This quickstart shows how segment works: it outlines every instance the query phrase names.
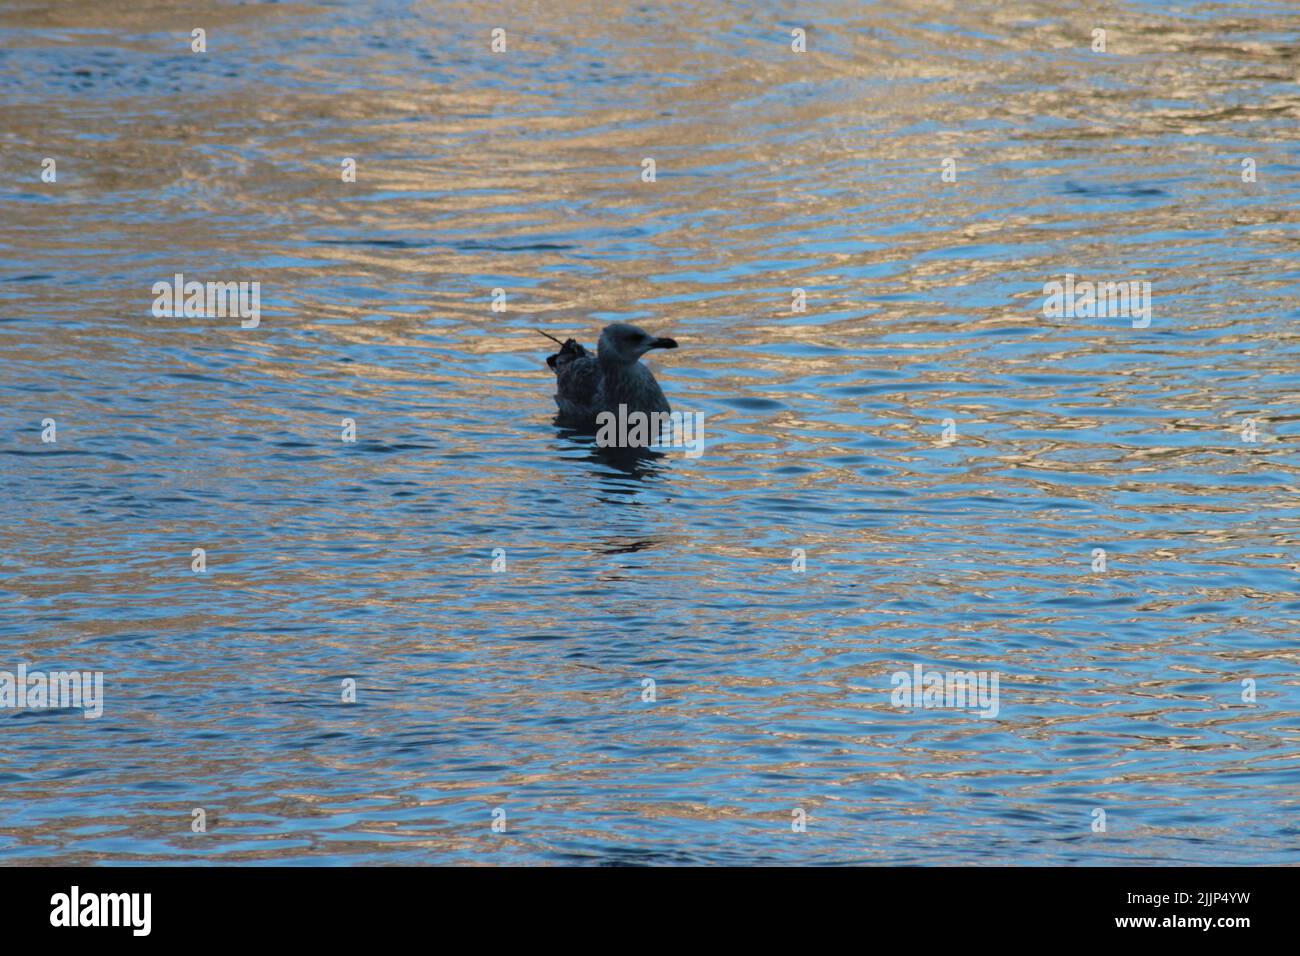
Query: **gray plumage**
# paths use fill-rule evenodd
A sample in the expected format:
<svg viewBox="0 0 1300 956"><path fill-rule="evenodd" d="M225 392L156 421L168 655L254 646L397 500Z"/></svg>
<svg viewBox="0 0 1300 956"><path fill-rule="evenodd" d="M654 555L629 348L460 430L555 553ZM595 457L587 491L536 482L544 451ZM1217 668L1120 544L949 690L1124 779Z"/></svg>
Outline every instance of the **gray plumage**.
<svg viewBox="0 0 1300 956"><path fill-rule="evenodd" d="M575 424L592 425L600 412L608 411L617 415L619 405L626 405L628 412L671 412L669 404L650 370L639 361L642 355L653 348L677 348L677 342L670 338L655 338L636 326L616 322L603 329L595 356L572 338L561 344L561 351L547 358L547 364L555 371L557 383L555 398L561 419Z"/></svg>

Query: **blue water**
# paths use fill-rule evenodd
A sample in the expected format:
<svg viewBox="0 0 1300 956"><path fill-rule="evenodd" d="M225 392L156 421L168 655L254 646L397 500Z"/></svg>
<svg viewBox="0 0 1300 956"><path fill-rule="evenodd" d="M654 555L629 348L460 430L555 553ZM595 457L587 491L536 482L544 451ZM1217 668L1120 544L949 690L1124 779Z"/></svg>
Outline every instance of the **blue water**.
<svg viewBox="0 0 1300 956"><path fill-rule="evenodd" d="M0 669L103 671L104 712L0 708L0 863L572 863L1271 864L1300 862L1300 605L1297 249L1300 242L1296 13L1280 3L1110 4L1103 21L1079 3L681 3L616 12L600 4L394 3L214 7L206 18L124 2L0 5ZM652 361L675 410L705 414L704 454L612 455L556 425L544 330L591 344L607 321L632 321L682 344ZM892 675L914 666L998 674L999 714L894 705ZM198 281L260 281L262 319L153 316L153 284L180 272ZM1149 328L1122 316L1044 317L1044 284L1065 277L1152 283ZM207 53L189 51L193 27L207 29ZM792 28L807 29L808 53L790 50ZM507 29L507 52L490 52L492 28Z"/></svg>

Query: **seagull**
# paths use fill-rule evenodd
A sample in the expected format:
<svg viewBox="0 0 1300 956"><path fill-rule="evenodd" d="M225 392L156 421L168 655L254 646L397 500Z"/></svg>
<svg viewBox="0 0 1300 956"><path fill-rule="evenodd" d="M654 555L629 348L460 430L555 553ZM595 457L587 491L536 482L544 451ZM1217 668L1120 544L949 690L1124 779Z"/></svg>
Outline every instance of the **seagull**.
<svg viewBox="0 0 1300 956"><path fill-rule="evenodd" d="M536 331L562 346L558 353L547 358L547 364L556 373L557 387L555 398L561 419L575 424L594 425L599 414L606 411L618 415L619 405L625 405L627 413L670 413L670 406L652 373L639 359L652 348L677 348L675 339L654 337L637 327L623 322L604 327L595 356L572 338L564 342L540 330Z"/></svg>

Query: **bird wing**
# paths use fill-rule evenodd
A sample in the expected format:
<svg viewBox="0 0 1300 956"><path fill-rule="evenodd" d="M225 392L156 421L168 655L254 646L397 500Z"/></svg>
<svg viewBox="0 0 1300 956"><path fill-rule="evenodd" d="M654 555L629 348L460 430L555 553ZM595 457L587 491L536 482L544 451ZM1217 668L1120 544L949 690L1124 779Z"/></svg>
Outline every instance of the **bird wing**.
<svg viewBox="0 0 1300 956"><path fill-rule="evenodd" d="M582 355L573 357L565 361L561 359L555 365L557 380L557 396L579 409L588 408L594 405L602 382L602 376L599 364L594 357L584 351Z"/></svg>
<svg viewBox="0 0 1300 956"><path fill-rule="evenodd" d="M557 378L556 400L562 413L572 415L586 414L595 404L603 380L601 370L595 357L575 340L570 338L564 342L558 353L547 358L547 364L555 371Z"/></svg>

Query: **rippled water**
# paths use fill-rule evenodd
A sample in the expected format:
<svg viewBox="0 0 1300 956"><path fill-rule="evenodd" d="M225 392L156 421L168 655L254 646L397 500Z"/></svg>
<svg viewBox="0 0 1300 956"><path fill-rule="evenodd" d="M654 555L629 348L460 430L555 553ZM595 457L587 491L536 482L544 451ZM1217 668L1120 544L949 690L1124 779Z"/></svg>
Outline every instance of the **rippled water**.
<svg viewBox="0 0 1300 956"><path fill-rule="evenodd" d="M0 6L0 454L5 503L0 536L0 666L104 671L105 712L0 710L0 862L1296 863L1300 728L1297 426L1300 17L1281 3L1041 3L681 3L622 7L568 2L220 6L199 17L165 3L23 1ZM614 457L556 426L542 330L587 341L616 319L680 341L654 365L674 408L706 415L705 453ZM914 665L1000 674L999 716L893 705L891 675ZM180 272L190 279L261 282L262 322L153 316L151 285ZM1151 282L1152 319L1043 317L1044 283L1064 277ZM206 28L208 53L189 52L192 28ZM507 53L490 52L492 28L506 29ZM806 28L808 53L791 51L793 28Z"/></svg>

